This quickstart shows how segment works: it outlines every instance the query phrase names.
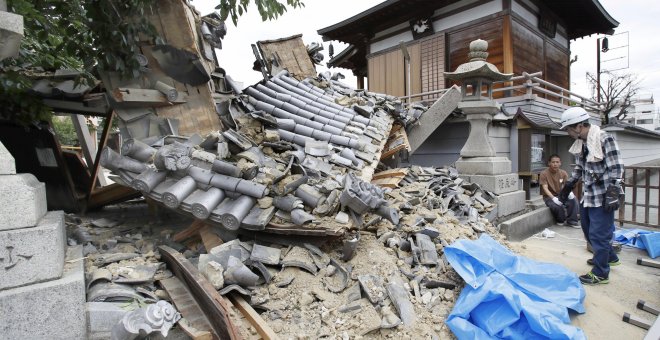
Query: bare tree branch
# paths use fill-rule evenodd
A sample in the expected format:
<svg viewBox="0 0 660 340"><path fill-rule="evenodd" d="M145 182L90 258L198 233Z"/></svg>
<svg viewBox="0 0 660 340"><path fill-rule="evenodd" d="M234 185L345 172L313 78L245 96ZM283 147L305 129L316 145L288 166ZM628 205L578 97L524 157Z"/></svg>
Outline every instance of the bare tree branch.
<svg viewBox="0 0 660 340"><path fill-rule="evenodd" d="M592 96L594 100L597 100L599 92L601 101L604 105L601 116L601 125L607 125L610 121L610 116L614 116L615 120L624 120L627 116L629 107L632 105L632 99L640 90L639 86L640 82L635 74L620 74L607 71L601 73L601 77L600 88L596 76L597 75L587 72L587 80L590 86L593 90Z"/></svg>

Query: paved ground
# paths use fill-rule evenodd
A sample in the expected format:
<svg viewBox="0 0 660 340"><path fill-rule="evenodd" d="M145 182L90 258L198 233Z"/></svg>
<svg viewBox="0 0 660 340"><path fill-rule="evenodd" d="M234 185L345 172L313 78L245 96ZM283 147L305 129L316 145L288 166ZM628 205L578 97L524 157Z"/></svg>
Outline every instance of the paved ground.
<svg viewBox="0 0 660 340"><path fill-rule="evenodd" d="M650 321L654 320L656 316L636 308L637 300L641 299L656 306L660 306L660 269L635 264L638 257L649 259L647 252L635 248L625 247L619 256L623 264L612 268L610 275L610 283L605 285L591 286L585 286L586 294L585 305L586 313L579 315L572 315L572 324L582 328L589 339L642 339L647 331L622 321L623 312L627 312ZM520 254L539 261L558 263L579 275L586 273L591 269L586 260L592 256L586 249L581 230L568 227L554 225L548 228L556 233L555 237L546 239L535 237L529 238L521 242L512 242L513 247L518 250Z"/></svg>

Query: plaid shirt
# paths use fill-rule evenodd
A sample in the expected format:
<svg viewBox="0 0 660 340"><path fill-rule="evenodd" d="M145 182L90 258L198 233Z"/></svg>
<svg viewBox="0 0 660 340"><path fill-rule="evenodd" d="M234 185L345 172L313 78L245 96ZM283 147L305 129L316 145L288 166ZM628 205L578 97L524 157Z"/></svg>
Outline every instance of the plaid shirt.
<svg viewBox="0 0 660 340"><path fill-rule="evenodd" d="M576 165L572 173L572 178L582 178L583 182L583 207L599 207L603 205L603 200L606 189L610 184L621 185L615 180L622 179L623 175L623 165L620 158L620 152L616 141L609 133L601 132L601 145L604 157L600 162L586 162L588 151L585 142L581 154L576 155Z"/></svg>

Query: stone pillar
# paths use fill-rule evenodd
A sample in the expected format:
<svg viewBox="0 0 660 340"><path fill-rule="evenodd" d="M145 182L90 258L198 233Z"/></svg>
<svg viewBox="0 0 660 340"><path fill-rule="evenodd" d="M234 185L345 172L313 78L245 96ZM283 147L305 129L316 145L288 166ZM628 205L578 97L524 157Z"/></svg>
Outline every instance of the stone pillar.
<svg viewBox="0 0 660 340"><path fill-rule="evenodd" d="M0 321L0 338L15 339L81 339L86 337L85 292L82 252L80 247L67 249L63 211L47 212L45 185L30 174L16 174L14 159L0 142ZM74 263L64 265L68 254L69 259L78 259Z"/></svg>
<svg viewBox="0 0 660 340"><path fill-rule="evenodd" d="M19 15L5 11L7 10L6 0L0 0L0 61L1 61L9 57L15 57L18 55L20 44L24 35L23 17Z"/></svg>

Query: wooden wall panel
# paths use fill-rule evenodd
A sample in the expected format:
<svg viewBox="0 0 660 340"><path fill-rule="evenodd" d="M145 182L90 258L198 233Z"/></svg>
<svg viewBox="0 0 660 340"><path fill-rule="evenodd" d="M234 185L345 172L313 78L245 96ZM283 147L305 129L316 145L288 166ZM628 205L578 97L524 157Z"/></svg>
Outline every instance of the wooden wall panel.
<svg viewBox="0 0 660 340"><path fill-rule="evenodd" d="M488 51L489 55L487 61L493 64L502 72L504 68L504 56L503 23L504 17L500 17L476 23L473 25L447 33L448 47L448 71L454 71L461 64L468 62L469 43L477 39L481 39L488 42ZM502 92L494 93L494 98L502 97ZM502 84L496 84L494 88L502 87ZM446 83L447 88L452 83Z"/></svg>
<svg viewBox="0 0 660 340"><path fill-rule="evenodd" d="M558 48L554 45L546 42L545 49L545 66L544 79L554 84L567 89L569 88L569 61L570 55Z"/></svg>
<svg viewBox="0 0 660 340"><path fill-rule="evenodd" d="M398 49L390 52L378 55L368 59L369 80L368 85L370 91L387 94L395 96L401 96L405 95L405 74L404 72L405 66L402 52Z"/></svg>
<svg viewBox="0 0 660 340"><path fill-rule="evenodd" d="M559 47L550 41L553 39L548 38L541 33L526 26L516 20L512 20L512 34L513 44L514 66L513 71L517 76L525 72L531 73L542 71L543 74L541 78L554 84L564 88L569 88L569 64L570 52ZM540 96L552 100L558 101L557 97L536 93Z"/></svg>
<svg viewBox="0 0 660 340"><path fill-rule="evenodd" d="M454 71L458 65L469 61L468 55L469 51L469 45L471 41L478 39L486 40L488 43L488 48L489 56L487 61L495 65L499 70L503 70L503 43L502 32L503 18L501 17L486 21L480 22L473 25L447 34L449 59L448 60L448 67L449 71Z"/></svg>
<svg viewBox="0 0 660 340"><path fill-rule="evenodd" d="M532 73L540 71L544 71L544 63L543 59L544 43L543 38L536 33L531 31L526 27L514 20L512 24L514 66L513 71L517 76L525 72Z"/></svg>
<svg viewBox="0 0 660 340"><path fill-rule="evenodd" d="M410 72L411 74L410 81L411 79L411 94L416 94L422 92L422 84L421 61L421 43L416 43L407 47L411 58ZM418 97L413 99L413 101L417 101L421 99Z"/></svg>

